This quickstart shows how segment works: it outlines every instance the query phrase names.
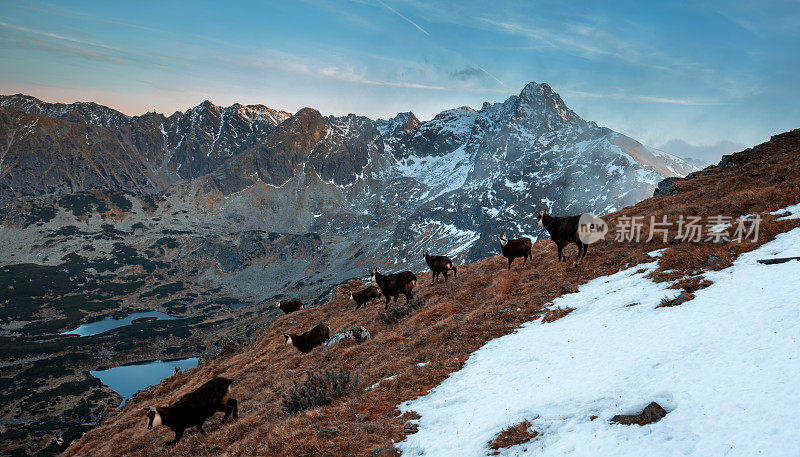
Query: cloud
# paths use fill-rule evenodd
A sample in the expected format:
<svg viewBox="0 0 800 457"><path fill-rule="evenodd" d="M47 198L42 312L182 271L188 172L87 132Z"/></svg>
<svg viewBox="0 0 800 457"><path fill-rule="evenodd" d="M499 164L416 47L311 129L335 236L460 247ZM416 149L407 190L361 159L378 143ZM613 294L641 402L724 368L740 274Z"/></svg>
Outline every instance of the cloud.
<svg viewBox="0 0 800 457"><path fill-rule="evenodd" d="M119 48L100 43L93 42L72 37L41 30L33 29L4 22L0 22L0 26L23 32L39 35L58 40L74 43L76 44L90 46L115 51L123 51Z"/></svg>
<svg viewBox="0 0 800 457"><path fill-rule="evenodd" d="M450 73L451 78L461 80L463 81L473 79L481 79L485 78L486 74L481 69L476 66L472 65L467 65L460 69Z"/></svg>
<svg viewBox="0 0 800 457"><path fill-rule="evenodd" d="M678 98L673 97L646 95L631 93L620 91L609 93L563 90L559 93L567 97L590 99L611 99L631 102L644 103L667 104L697 106L720 105L727 104L721 100L712 99Z"/></svg>
<svg viewBox="0 0 800 457"><path fill-rule="evenodd" d="M385 7L395 14L414 26L425 34L429 36L430 35L427 31L407 17L403 15L382 1L380 0L376 0L380 3Z"/></svg>
<svg viewBox="0 0 800 457"><path fill-rule="evenodd" d="M447 87L412 82L394 81L388 81L368 78L361 74L357 73L351 69L344 69L334 66L329 66L319 70L319 74L327 78L358 84L374 86L381 86L403 88L419 89L443 91L452 89Z"/></svg>

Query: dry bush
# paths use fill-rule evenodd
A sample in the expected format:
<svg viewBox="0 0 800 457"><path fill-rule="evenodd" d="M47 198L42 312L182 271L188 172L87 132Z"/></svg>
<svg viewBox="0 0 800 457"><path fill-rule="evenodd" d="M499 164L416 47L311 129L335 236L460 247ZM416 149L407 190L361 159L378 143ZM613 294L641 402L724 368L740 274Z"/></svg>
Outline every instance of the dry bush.
<svg viewBox="0 0 800 457"><path fill-rule="evenodd" d="M282 397L282 409L286 412L292 414L332 403L333 399L344 396L358 388L358 373L352 373L343 369L337 371L331 369L320 372L308 372L306 380L301 383L294 381L293 387Z"/></svg>
<svg viewBox="0 0 800 457"><path fill-rule="evenodd" d="M547 310L542 320L543 323L550 323L564 317L577 308L568 307L566 308L559 308L551 309Z"/></svg>
<svg viewBox="0 0 800 457"><path fill-rule="evenodd" d="M497 450L528 442L540 435L539 431L533 430L529 430L532 424L527 420L523 421L504 430L497 435L493 440L489 442L489 447L494 450Z"/></svg>
<svg viewBox="0 0 800 457"><path fill-rule="evenodd" d="M406 300L402 305L398 305L396 302L384 311L379 313L378 317L381 322L386 325L391 325L399 323L403 319L413 313L413 312L426 306L427 301L418 296L410 300Z"/></svg>

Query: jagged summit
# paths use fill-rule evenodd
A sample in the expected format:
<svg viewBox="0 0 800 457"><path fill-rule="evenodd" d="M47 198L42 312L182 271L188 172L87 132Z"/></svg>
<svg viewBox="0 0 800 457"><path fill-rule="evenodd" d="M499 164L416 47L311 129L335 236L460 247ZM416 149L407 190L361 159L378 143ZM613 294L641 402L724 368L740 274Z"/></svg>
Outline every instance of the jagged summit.
<svg viewBox="0 0 800 457"><path fill-rule="evenodd" d="M411 130L420 124L419 119L410 111L408 112L403 112L399 113L393 118L387 120L383 119L376 119L375 124L382 136L390 135L400 131Z"/></svg>

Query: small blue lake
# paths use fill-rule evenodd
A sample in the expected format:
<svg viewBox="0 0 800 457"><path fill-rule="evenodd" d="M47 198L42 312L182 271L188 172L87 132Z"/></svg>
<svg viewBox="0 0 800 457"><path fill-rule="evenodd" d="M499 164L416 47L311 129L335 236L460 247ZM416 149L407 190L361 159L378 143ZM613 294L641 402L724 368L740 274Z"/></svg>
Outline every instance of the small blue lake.
<svg viewBox="0 0 800 457"><path fill-rule="evenodd" d="M179 367L184 370L197 366L198 358L194 357L180 360L166 361L158 360L130 365L119 366L104 370L90 371L91 375L97 378L104 384L122 396L124 401L136 392L149 386L157 384L162 380L174 374L175 367Z"/></svg>
<svg viewBox="0 0 800 457"><path fill-rule="evenodd" d="M141 312L133 313L124 318L116 319L108 317L101 320L84 324L73 330L61 333L61 335L78 335L82 337L95 335L117 328L131 324L135 319L154 318L157 320L172 320L180 318L170 316L164 313L156 311L150 311L146 312Z"/></svg>

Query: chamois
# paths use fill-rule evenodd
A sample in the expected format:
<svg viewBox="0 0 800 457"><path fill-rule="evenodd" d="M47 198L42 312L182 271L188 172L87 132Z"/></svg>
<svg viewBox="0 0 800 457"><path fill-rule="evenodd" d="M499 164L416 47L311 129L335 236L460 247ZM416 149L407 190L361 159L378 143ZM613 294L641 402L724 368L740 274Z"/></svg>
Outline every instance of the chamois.
<svg viewBox="0 0 800 457"><path fill-rule="evenodd" d="M299 335L296 334L284 333L285 340L284 344L292 344L302 353L306 353L312 350L317 346L321 345L329 338L330 330L329 326L325 323L321 323L308 331Z"/></svg>
<svg viewBox="0 0 800 457"><path fill-rule="evenodd" d="M303 308L303 303L298 300L290 300L286 301L276 301L276 305L286 314L297 311Z"/></svg>
<svg viewBox="0 0 800 457"><path fill-rule="evenodd" d="M546 229L557 246L558 254L558 260L566 262L567 260L563 253L563 247L571 243L576 243L578 250L573 266L577 266L585 255L588 248L588 244L582 242L578 234L580 216L558 217L549 216L544 210L538 213L538 226Z"/></svg>
<svg viewBox="0 0 800 457"><path fill-rule="evenodd" d="M401 293L405 295L408 302L413 298L412 290L416 284L417 278L411 271L406 271L398 273L385 275L379 273L377 269L370 269L371 281L377 284L385 298L385 309L387 309L390 301L393 297L395 304Z"/></svg>
<svg viewBox="0 0 800 457"><path fill-rule="evenodd" d="M62 435L59 435L56 439L56 443L58 446L60 452L63 452L69 447L81 438L83 434L79 432L72 435L66 438Z"/></svg>
<svg viewBox="0 0 800 457"><path fill-rule="evenodd" d="M438 277L440 273L444 275L444 281L447 282L448 276L448 271L453 271L454 277L457 277L457 269L450 258L445 256L430 256L428 251L424 251L424 257L426 262L432 272L432 278L431 285L438 281Z"/></svg>
<svg viewBox="0 0 800 457"><path fill-rule="evenodd" d="M170 428L175 434L174 439L165 445L177 444L186 428L195 427L201 434L205 434L203 427L203 423L217 412L224 412L223 423L232 415L234 420L238 417L238 401L229 397L230 387L234 380L221 377L214 377L195 390L183 396L178 400L168 406L154 407L147 407L143 409L148 419L148 429L160 425L164 425Z"/></svg>
<svg viewBox="0 0 800 457"><path fill-rule="evenodd" d="M381 295L380 290L376 285L370 285L363 289L355 292L351 291L348 297L356 302L356 310L368 302L372 302Z"/></svg>
<svg viewBox="0 0 800 457"><path fill-rule="evenodd" d="M506 237L506 232L504 231L498 235L501 245L502 255L508 259L508 270L510 270L512 262L516 258L523 257L523 264L530 258L532 259L532 242L530 238L525 237L517 239L509 240Z"/></svg>

